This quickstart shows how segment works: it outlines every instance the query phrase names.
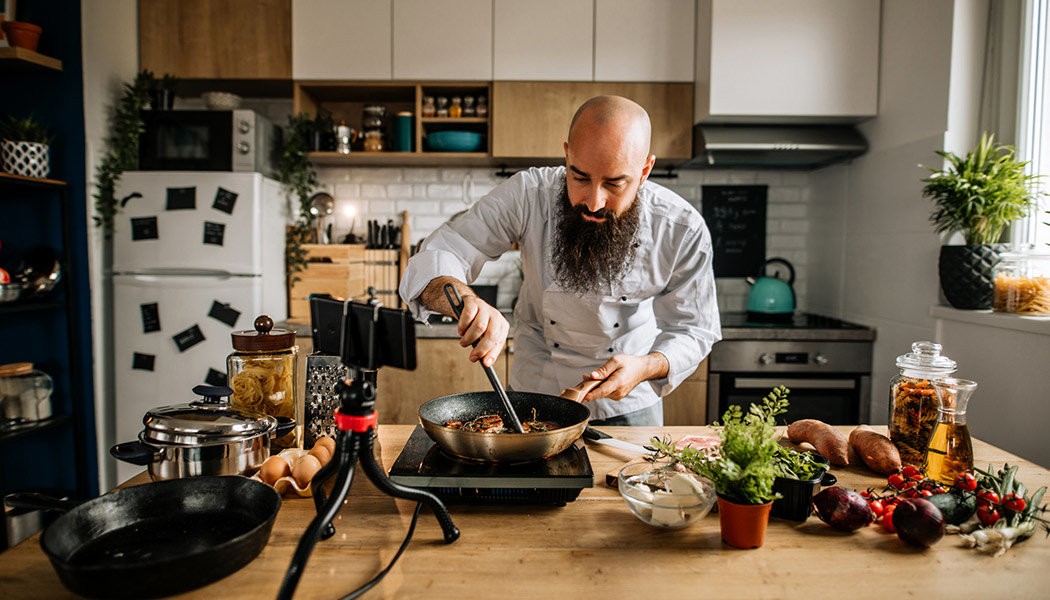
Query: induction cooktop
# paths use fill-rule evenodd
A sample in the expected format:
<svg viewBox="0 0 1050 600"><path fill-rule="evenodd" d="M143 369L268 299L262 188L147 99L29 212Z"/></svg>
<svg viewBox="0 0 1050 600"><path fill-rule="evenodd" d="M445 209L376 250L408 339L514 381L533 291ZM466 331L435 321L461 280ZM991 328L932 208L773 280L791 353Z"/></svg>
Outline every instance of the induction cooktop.
<svg viewBox="0 0 1050 600"><path fill-rule="evenodd" d="M426 433L421 426L417 425L389 471L390 479L396 483L430 491L446 502L480 504L551 504L562 505L575 499L584 488L593 487L593 472L586 450L579 441L561 453L548 459L503 463L493 463L461 459L445 453Z"/></svg>
<svg viewBox="0 0 1050 600"><path fill-rule="evenodd" d="M867 327L830 317L807 313L796 312L782 322L762 322L749 320L747 312L725 312L720 314L722 328L787 328L810 329L850 329L861 330L868 329Z"/></svg>

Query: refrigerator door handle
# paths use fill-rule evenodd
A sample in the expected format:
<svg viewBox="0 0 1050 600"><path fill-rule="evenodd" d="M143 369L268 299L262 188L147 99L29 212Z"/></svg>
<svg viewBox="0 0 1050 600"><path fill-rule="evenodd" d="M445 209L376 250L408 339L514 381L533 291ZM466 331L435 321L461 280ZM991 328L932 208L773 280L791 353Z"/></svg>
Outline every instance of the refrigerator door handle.
<svg viewBox="0 0 1050 600"><path fill-rule="evenodd" d="M237 277L260 277L256 274L244 273L233 273L227 270L215 269L157 269L148 271L121 271L112 273L115 276L129 276L144 279L154 280L164 277L211 277L225 279Z"/></svg>

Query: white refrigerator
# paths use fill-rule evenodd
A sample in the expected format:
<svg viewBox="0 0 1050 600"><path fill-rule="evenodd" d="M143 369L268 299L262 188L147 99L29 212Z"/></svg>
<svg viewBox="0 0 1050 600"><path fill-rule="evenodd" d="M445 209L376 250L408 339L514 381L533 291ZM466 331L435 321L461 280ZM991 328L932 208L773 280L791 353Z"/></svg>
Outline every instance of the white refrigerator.
<svg viewBox="0 0 1050 600"><path fill-rule="evenodd" d="M266 313L276 322L288 318L284 268L285 228L289 220L282 185L257 173L142 171L123 174L116 196L123 205L113 227L113 337L115 396L113 411L115 443L138 439L144 414L152 408L195 400L191 388L199 384L226 385L225 357L232 351L232 331L252 329L255 318ZM118 484L141 471L139 467L111 459Z"/></svg>

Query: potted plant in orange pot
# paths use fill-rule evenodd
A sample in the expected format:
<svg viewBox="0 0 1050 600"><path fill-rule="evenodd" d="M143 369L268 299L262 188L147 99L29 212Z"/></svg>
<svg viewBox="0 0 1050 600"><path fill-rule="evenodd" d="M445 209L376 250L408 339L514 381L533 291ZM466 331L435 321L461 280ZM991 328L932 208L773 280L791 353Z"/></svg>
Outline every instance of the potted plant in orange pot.
<svg viewBox="0 0 1050 600"><path fill-rule="evenodd" d="M787 411L787 388L779 386L766 396L761 404L752 404L746 415L739 405L733 405L725 412L722 422L711 424L721 440L717 455L692 448L678 449L668 441L653 440L653 446L657 451L657 457L666 456L714 482L718 498L722 540L730 546L747 549L762 547L773 501L780 496L772 489L777 473L776 465L778 444L775 438L775 417Z"/></svg>

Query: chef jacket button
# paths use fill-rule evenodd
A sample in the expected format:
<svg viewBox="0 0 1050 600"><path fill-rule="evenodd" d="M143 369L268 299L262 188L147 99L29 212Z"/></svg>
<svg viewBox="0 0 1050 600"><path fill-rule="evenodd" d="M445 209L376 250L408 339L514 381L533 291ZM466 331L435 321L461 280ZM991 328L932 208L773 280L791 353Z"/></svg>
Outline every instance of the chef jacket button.
<svg viewBox="0 0 1050 600"><path fill-rule="evenodd" d="M550 320L550 325L554 325L557 323L553 320Z"/></svg>
<svg viewBox="0 0 1050 600"><path fill-rule="evenodd" d="M553 347L555 348L559 348L559 343L555 342L554 344L553 342Z"/></svg>
<svg viewBox="0 0 1050 600"><path fill-rule="evenodd" d="M619 327L619 323L617 321L615 324L614 322L614 327L617 328Z"/></svg>
<svg viewBox="0 0 1050 600"><path fill-rule="evenodd" d="M611 346L609 349L608 347L608 351L611 353L615 351L614 350Z"/></svg>
<svg viewBox="0 0 1050 600"><path fill-rule="evenodd" d="M623 301L627 301L627 297L625 296L621 296L620 300Z"/></svg>

